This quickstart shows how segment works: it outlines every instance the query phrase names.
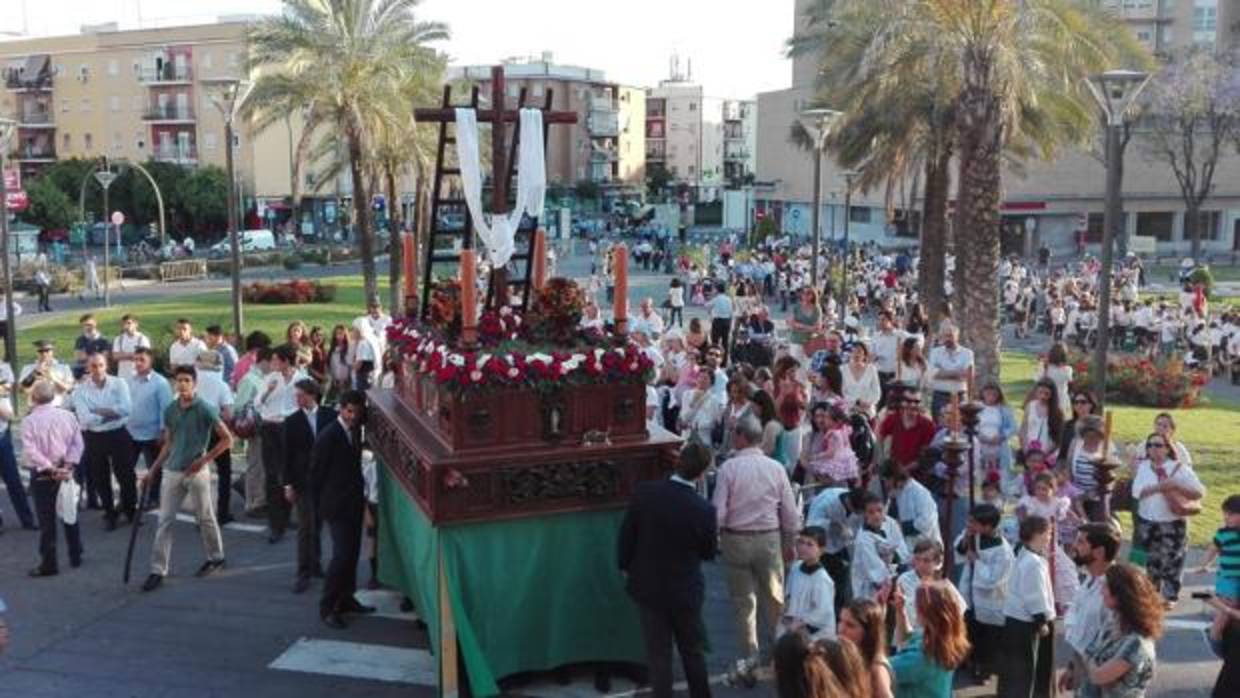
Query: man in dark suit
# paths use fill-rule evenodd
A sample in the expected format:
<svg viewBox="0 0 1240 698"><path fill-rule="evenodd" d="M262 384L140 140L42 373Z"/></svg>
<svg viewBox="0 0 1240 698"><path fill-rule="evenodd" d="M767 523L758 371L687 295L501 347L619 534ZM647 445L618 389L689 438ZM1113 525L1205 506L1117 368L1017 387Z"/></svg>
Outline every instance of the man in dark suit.
<svg viewBox="0 0 1240 698"><path fill-rule="evenodd" d="M316 511L315 502L309 491L309 478L313 448L318 435L338 419L336 412L329 407L320 407L321 389L318 383L310 379L302 379L295 384L295 399L299 409L284 420L284 463L283 478L285 499L296 509L299 523L297 538L297 577L292 591L299 594L308 590L311 576L323 576L321 561L321 521Z"/></svg>
<svg viewBox="0 0 1240 698"><path fill-rule="evenodd" d="M344 613L371 613L376 609L361 604L355 599L357 566L359 561L365 504L364 481L361 469L361 439L360 428L364 420L365 398L361 392L349 390L341 396L337 419L320 432L315 442L311 464L310 483L311 493L321 519L328 527L332 543L332 557L328 567L320 604L320 614L325 624L338 629L345 628Z"/></svg>
<svg viewBox="0 0 1240 698"><path fill-rule="evenodd" d="M711 461L710 451L700 444L691 443L682 450L676 472L668 480L640 483L635 490L621 527L618 546L619 567L627 576L627 591L638 604L650 670L650 684L655 698L672 698L672 644L674 640L681 656L691 698L710 698L710 690L704 655L705 633L701 615L704 599L704 581L700 562L715 558L717 548L716 509L698 494L695 484Z"/></svg>

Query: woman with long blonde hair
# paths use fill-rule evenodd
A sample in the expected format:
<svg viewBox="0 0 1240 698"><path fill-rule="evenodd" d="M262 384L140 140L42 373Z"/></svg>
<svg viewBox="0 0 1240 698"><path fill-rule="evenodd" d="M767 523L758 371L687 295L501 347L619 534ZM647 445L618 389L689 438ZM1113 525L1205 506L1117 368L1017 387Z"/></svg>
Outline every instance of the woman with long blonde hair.
<svg viewBox="0 0 1240 698"><path fill-rule="evenodd" d="M918 617L923 625L919 632L910 634L907 617L903 610L903 604L907 602L897 590L892 597L892 610L896 619L896 645L902 648L890 659L896 678L895 694L901 698L951 698L954 672L965 659L970 651L963 610L945 581L922 583L917 589L915 602Z"/></svg>

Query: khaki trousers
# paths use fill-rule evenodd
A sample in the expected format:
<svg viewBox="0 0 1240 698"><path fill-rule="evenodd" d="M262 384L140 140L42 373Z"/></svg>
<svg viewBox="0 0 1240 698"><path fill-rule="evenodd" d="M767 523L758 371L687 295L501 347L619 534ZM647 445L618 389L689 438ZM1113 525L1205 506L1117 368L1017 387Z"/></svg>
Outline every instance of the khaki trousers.
<svg viewBox="0 0 1240 698"><path fill-rule="evenodd" d="M167 576L173 538L172 527L183 502L188 494L202 540L207 559L211 561L224 560L224 555L221 535L215 514L212 498L212 481L209 468L203 467L194 476L188 476L182 471L163 471L160 495L160 505L155 539L152 551L151 569L153 574Z"/></svg>
<svg viewBox="0 0 1240 698"><path fill-rule="evenodd" d="M726 573L726 579L738 629L746 658L757 658L759 650L756 611L760 606L768 640L782 614L784 573L780 531L749 535L724 532L721 536L721 551Z"/></svg>

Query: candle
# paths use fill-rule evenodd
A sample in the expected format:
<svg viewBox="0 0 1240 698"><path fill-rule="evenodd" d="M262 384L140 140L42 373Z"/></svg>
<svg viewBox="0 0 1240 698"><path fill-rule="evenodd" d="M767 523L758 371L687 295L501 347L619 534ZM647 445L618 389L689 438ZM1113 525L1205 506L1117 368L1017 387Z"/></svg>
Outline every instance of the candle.
<svg viewBox="0 0 1240 698"><path fill-rule="evenodd" d="M541 227L534 232L533 257L531 261L532 267L533 285L534 291L540 291L545 287L546 277L547 256L545 232Z"/></svg>
<svg viewBox="0 0 1240 698"><path fill-rule="evenodd" d="M960 416L959 405L960 401L958 393L952 392L950 408L951 412L949 418L953 437L958 437L960 430Z"/></svg>
<svg viewBox="0 0 1240 698"><path fill-rule="evenodd" d="M463 249L460 258L462 322L462 341L467 346L476 344L477 338L476 265L475 251L471 249Z"/></svg>
<svg viewBox="0 0 1240 698"><path fill-rule="evenodd" d="M614 317L617 333L624 334L627 317L627 296L628 290L627 267L628 256L626 246L622 243L615 246L613 263L614 277Z"/></svg>
<svg viewBox="0 0 1240 698"><path fill-rule="evenodd" d="M413 298L416 294L416 248L413 233L407 233L402 236L402 255L404 279L404 295L407 300Z"/></svg>
<svg viewBox="0 0 1240 698"><path fill-rule="evenodd" d="M1112 432L1112 423L1113 413L1110 411L1106 411L1104 417L1104 426L1102 452L1102 456L1104 459L1108 458Z"/></svg>

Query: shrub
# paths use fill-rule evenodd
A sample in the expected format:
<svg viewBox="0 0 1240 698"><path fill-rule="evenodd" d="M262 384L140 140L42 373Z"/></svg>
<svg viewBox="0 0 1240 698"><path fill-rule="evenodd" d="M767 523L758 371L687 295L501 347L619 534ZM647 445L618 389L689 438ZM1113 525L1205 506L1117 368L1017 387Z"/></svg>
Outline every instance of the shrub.
<svg viewBox="0 0 1240 698"><path fill-rule="evenodd" d="M1202 284L1204 292L1207 298L1213 298L1214 280L1212 273L1208 267L1198 267L1190 273L1188 279L1190 283L1195 284L1199 283Z"/></svg>
<svg viewBox="0 0 1240 698"><path fill-rule="evenodd" d="M1190 408L1200 403L1202 390L1209 381L1208 372L1187 368L1181 358L1153 359L1142 356L1125 355L1121 356L1108 356L1108 367L1106 384L1107 400L1132 405L1162 408ZM1092 361L1090 357L1075 355L1072 360L1075 376L1073 387L1089 387L1094 384L1090 374Z"/></svg>
<svg viewBox="0 0 1240 698"><path fill-rule="evenodd" d="M292 253L284 258L282 264L286 270L298 270L302 265L302 257L296 253Z"/></svg>
<svg viewBox="0 0 1240 698"><path fill-rule="evenodd" d="M242 288L242 297L245 302L260 304L291 304L324 303L333 301L336 293L336 286L326 285L316 281L298 280L275 283L256 282Z"/></svg>

